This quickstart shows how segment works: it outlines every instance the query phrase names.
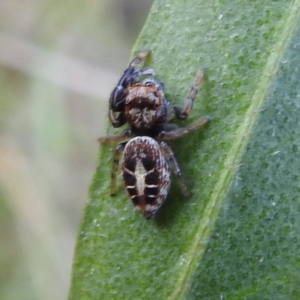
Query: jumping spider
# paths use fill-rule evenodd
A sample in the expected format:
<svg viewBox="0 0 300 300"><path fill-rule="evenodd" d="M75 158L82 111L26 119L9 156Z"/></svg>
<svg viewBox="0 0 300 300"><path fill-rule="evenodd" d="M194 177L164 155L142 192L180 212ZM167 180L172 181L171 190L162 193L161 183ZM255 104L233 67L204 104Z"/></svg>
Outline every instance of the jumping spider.
<svg viewBox="0 0 300 300"><path fill-rule="evenodd" d="M111 195L115 194L116 178L116 173L118 169L120 156L123 152L121 167L124 185L134 205L148 219L152 219L166 198L170 187L170 172L173 171L185 197L189 195L181 175L181 172L173 152L165 141L180 137L210 121L209 117L202 118L184 128L178 128L173 124L167 122L173 118L182 119L187 118L193 106L193 103L201 84L204 73L201 69L197 74L186 100L183 108L171 106L170 102L164 97L164 87L162 83L154 79L154 71L150 68L134 70L151 51L140 52L131 62L111 94L109 102L109 120L114 127L119 127L128 122L130 128L125 130L119 135L99 138L100 143L119 143L115 149L113 157L113 163L111 175ZM138 80L142 76L147 76L142 80Z"/></svg>

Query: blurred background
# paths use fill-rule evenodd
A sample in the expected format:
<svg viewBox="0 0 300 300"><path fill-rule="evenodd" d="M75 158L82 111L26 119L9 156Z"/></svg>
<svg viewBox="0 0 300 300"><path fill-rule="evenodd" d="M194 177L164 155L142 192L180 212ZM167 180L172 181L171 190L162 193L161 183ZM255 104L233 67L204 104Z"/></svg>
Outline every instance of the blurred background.
<svg viewBox="0 0 300 300"><path fill-rule="evenodd" d="M17 299L28 300L67 299L76 234L89 187L97 162L98 145L97 138L104 134L104 123L106 119L108 99L110 93L128 62L131 48L143 25L153 0L93 0L89 1L77 0L56 1L52 0L2 0L0 4L0 299L5 300Z"/></svg>

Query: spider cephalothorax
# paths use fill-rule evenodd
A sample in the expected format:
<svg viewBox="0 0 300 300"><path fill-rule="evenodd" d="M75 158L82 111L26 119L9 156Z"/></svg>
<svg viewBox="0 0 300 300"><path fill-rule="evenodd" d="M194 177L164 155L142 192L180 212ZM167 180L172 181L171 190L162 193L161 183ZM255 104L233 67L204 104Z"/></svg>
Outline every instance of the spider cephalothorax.
<svg viewBox="0 0 300 300"><path fill-rule="evenodd" d="M167 110L168 102L164 95L163 84L153 78L154 74L154 70L147 68L135 71L135 67L148 55L149 51L144 51L139 54L131 63L122 76L117 86L113 91L110 98L110 108L109 117L112 124L115 128L121 126L127 122L134 133L138 135L144 135L155 136L158 131L162 130L167 121ZM141 76L148 76L143 80L139 80Z"/></svg>
<svg viewBox="0 0 300 300"><path fill-rule="evenodd" d="M123 183L133 203L142 214L148 219L153 218L160 207L166 199L170 185L170 171L174 173L185 197L189 194L181 175L181 172L173 152L165 141L179 137L207 123L211 119L207 117L202 118L184 128L178 128L167 122L172 118L183 119L187 118L192 108L194 100L200 87L204 73L201 69L197 74L194 83L191 88L183 108L171 106L169 101L164 97L164 85L153 78L154 74L153 69L147 68L135 71L136 66L148 55L150 51L143 51L133 60L125 71L118 84L111 94L109 104L109 119L114 127L120 127L127 122L130 127L117 136L103 137L98 140L103 143L122 142L115 148L112 171L111 194L115 194L116 175L121 154L123 159L121 164ZM139 81L140 76L151 76Z"/></svg>
<svg viewBox="0 0 300 300"><path fill-rule="evenodd" d="M159 82L151 81L148 79L141 82L135 83L128 87L126 91L125 110L125 118L132 130L138 134L147 135L155 135L157 131L161 130L167 121L167 101L164 96L162 86Z"/></svg>

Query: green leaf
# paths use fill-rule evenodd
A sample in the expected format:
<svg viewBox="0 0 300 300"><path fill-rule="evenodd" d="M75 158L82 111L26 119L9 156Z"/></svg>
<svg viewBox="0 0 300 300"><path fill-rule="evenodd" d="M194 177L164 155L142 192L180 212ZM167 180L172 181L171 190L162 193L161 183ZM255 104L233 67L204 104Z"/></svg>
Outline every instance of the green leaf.
<svg viewBox="0 0 300 300"><path fill-rule="evenodd" d="M113 149L105 146L100 150L99 163L90 191L78 238L74 259L70 299L299 299L300 255L300 166L299 162L300 138L300 25L299 0L291 1L236 1L156 0L153 6L146 24L134 48L134 53L146 48L152 48L151 60L146 62L154 68L159 79L164 82L168 98L177 104L182 103L188 92L193 79L199 67L206 66L206 77L189 119L178 124L182 127L204 115L210 115L213 119L209 127L189 134L173 142L171 146L175 153L192 196L187 200L183 198L175 179L168 198L154 222L148 221L134 211L119 180L119 190L116 197L109 197L110 172ZM109 128L109 134L116 134L120 131Z"/></svg>

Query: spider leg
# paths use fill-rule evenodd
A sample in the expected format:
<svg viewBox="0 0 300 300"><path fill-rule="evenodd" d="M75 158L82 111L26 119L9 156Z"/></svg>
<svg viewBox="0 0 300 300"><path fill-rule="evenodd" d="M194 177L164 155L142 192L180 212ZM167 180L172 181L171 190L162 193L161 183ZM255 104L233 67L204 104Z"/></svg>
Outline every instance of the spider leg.
<svg viewBox="0 0 300 300"><path fill-rule="evenodd" d="M118 145L117 146L114 151L112 168L111 173L111 179L110 194L113 195L115 194L116 186L116 174L118 170L119 163L120 157L124 150L125 146L126 143L122 143Z"/></svg>
<svg viewBox="0 0 300 300"><path fill-rule="evenodd" d="M129 85L136 81L138 77L145 75L154 76L154 70L151 68L146 68L139 70L135 71L131 69L128 68L124 73L119 82L111 94L110 99L110 108L115 112L122 111L126 94L126 90Z"/></svg>
<svg viewBox="0 0 300 300"><path fill-rule="evenodd" d="M138 66L141 62L143 60L148 56L151 51L152 50L149 49L142 51L133 59L129 65L128 69L129 68L133 68L133 69Z"/></svg>
<svg viewBox="0 0 300 300"><path fill-rule="evenodd" d="M139 76L144 75L154 75L154 71L150 68L146 68L141 70L135 71L135 69L141 62L150 52L150 50L146 50L141 52L140 52L131 62L126 70L125 70L116 87L111 94L110 101L111 107L117 109L118 104L118 100L122 100L124 96L125 89Z"/></svg>
<svg viewBox="0 0 300 300"><path fill-rule="evenodd" d="M140 75L149 75L153 76L154 72L152 68L147 68L135 71L136 66L150 53L150 50L145 50L137 55L131 62L128 67L124 72L119 81L117 85L112 92L110 96L109 103L109 117L111 124L115 127L119 127L126 123L124 116L120 114L118 117L115 112L122 112L124 108L124 101L126 96L125 92L128 86L137 79Z"/></svg>
<svg viewBox="0 0 300 300"><path fill-rule="evenodd" d="M189 195L187 188L183 180L179 166L173 152L169 146L165 142L161 142L160 145L160 147L171 168L172 172L174 173L177 178L179 184L181 188L182 192L185 197L188 197Z"/></svg>
<svg viewBox="0 0 300 300"><path fill-rule="evenodd" d="M167 123L164 128L164 132L168 132L173 131L179 129L177 125L178 124Z"/></svg>
<svg viewBox="0 0 300 300"><path fill-rule="evenodd" d="M197 74L193 84L187 97L185 101L184 107L182 108L176 106L174 107L175 117L178 119L186 119L192 109L195 97L196 97L199 89L201 85L204 74L204 70L201 69Z"/></svg>
<svg viewBox="0 0 300 300"><path fill-rule="evenodd" d="M155 74L153 69L151 68L143 68L145 69L141 69L136 71L132 74L132 81L136 81L138 77L145 75L154 76Z"/></svg>
<svg viewBox="0 0 300 300"><path fill-rule="evenodd" d="M131 137L132 135L132 133L130 129L125 129L120 135L112 136L101 137L97 140L101 143L109 144L110 143L117 143L125 140Z"/></svg>
<svg viewBox="0 0 300 300"><path fill-rule="evenodd" d="M135 71L135 69L146 57L150 52L150 50L146 50L141 52L131 61L131 62L128 67L124 72L117 85L116 89L118 89L120 94L120 88L123 88L124 91L138 76L145 75L153 75L154 71L150 68L140 69L142 70ZM117 96L119 95L114 95Z"/></svg>
<svg viewBox="0 0 300 300"><path fill-rule="evenodd" d="M124 112L120 112L118 116L117 115L115 111L114 113L114 110L110 108L109 111L109 119L113 127L120 127L126 123L126 120Z"/></svg>
<svg viewBox="0 0 300 300"><path fill-rule="evenodd" d="M175 109L170 100L169 100L165 98L166 102L167 112L167 118L168 122L172 120L173 118L174 120L175 114Z"/></svg>
<svg viewBox="0 0 300 300"><path fill-rule="evenodd" d="M179 128L169 131L161 131L158 136L158 137L163 140L169 140L177 138L182 136L198 128L199 127L204 125L210 121L212 119L209 117L204 117L184 128Z"/></svg>

